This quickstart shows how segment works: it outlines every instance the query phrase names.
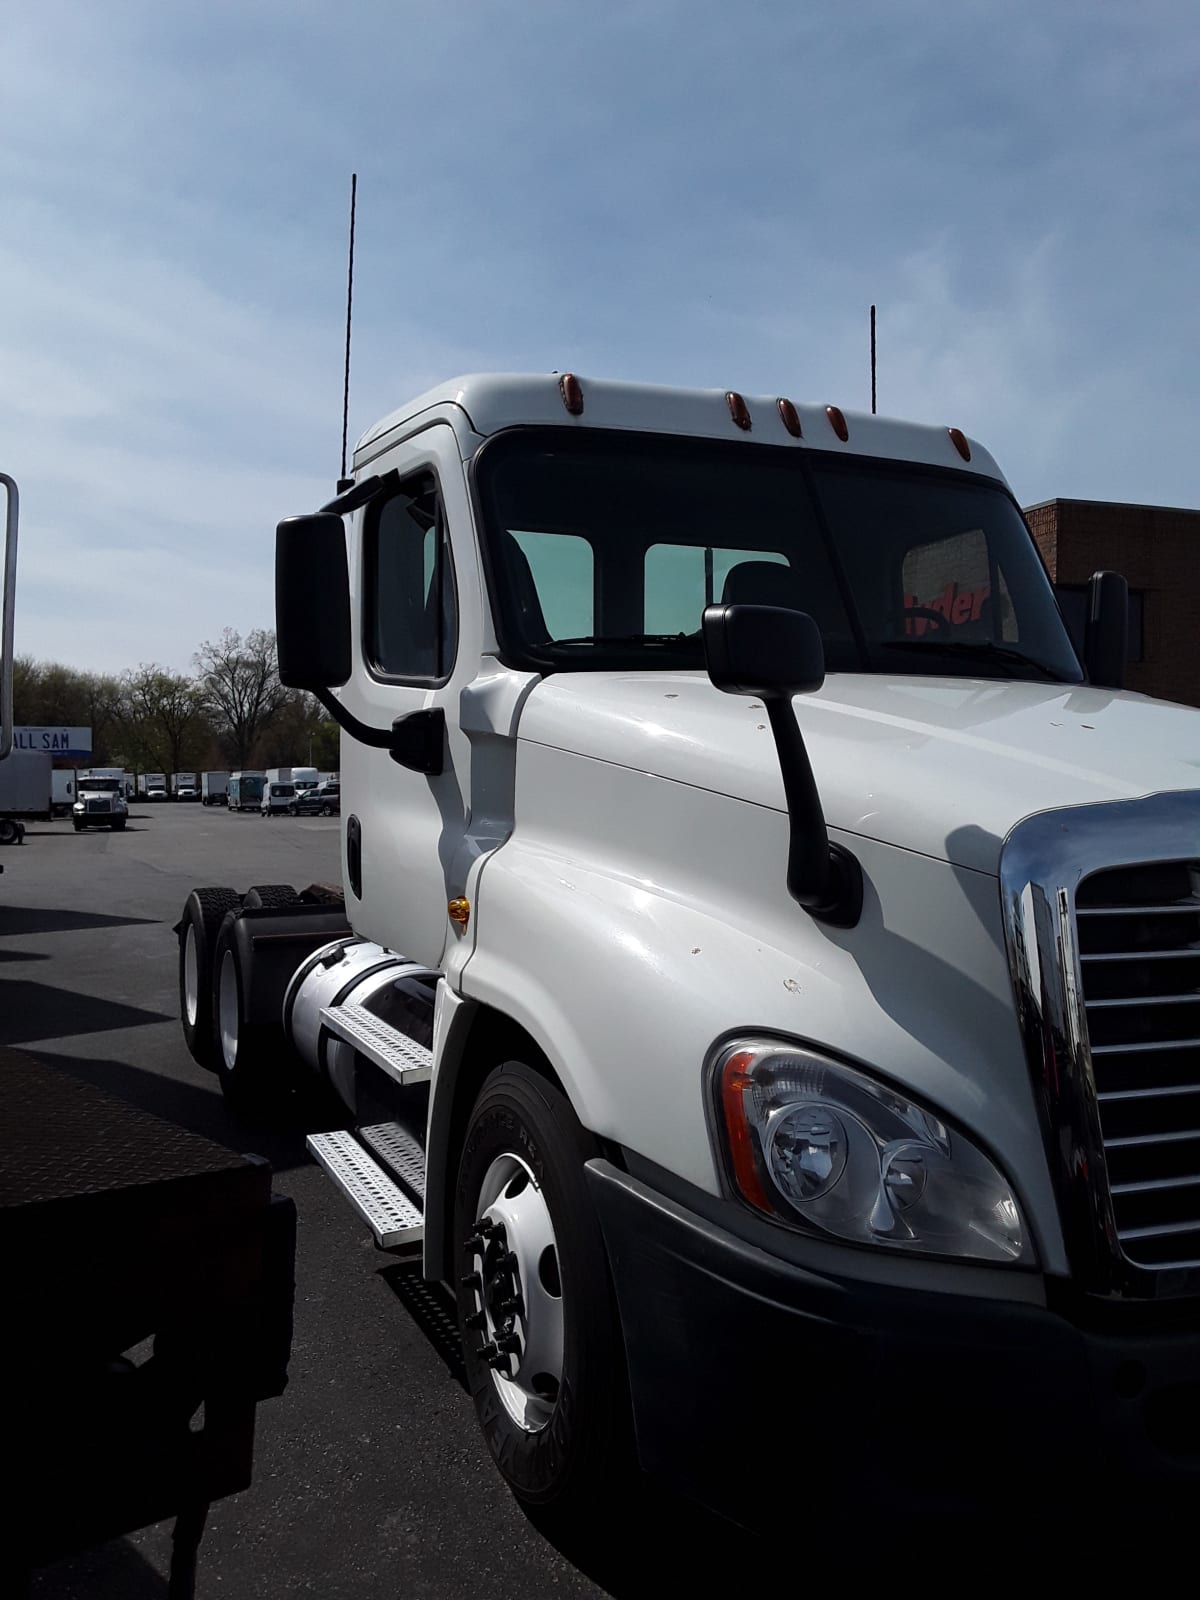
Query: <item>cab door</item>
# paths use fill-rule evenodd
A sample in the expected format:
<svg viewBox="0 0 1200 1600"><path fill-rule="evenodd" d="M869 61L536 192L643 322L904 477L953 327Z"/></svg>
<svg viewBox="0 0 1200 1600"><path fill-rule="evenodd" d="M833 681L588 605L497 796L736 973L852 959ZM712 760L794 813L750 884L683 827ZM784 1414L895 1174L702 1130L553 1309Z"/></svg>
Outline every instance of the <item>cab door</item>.
<svg viewBox="0 0 1200 1600"><path fill-rule="evenodd" d="M460 691L479 673L482 609L474 534L462 461L452 427L438 423L372 461L369 470L387 478L387 488L356 515L351 533L354 668L341 697L349 710L371 726L387 727L396 719L440 709L446 718L441 773L434 775L400 766L389 753L342 736L344 880L353 924L359 933L415 960L439 967L450 927L446 903L464 889L454 876L469 818L471 748L458 723Z"/></svg>

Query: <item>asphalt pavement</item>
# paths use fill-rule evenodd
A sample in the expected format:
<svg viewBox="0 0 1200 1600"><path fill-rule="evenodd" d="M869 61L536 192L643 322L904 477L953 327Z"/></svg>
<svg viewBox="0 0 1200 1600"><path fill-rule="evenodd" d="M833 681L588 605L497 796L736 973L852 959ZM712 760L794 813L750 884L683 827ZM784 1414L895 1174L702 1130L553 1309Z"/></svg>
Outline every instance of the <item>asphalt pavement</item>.
<svg viewBox="0 0 1200 1600"><path fill-rule="evenodd" d="M295 1340L287 1393L261 1406L252 1488L213 1507L201 1551L198 1599L315 1594L326 1600L437 1596L535 1597L717 1592L753 1558L741 1537L646 1487L641 1515L621 1528L598 1527L567 1552L542 1537L513 1501L490 1462L460 1375L449 1299L423 1283L418 1271L376 1251L363 1227L303 1151L303 1133L248 1134L227 1114L215 1079L191 1062L178 1023L176 921L192 886L340 881L338 820L260 817L192 804L134 805L125 833L73 832L69 822L33 823L24 845L0 853L0 1044L17 1045L162 1117L236 1150L254 1150L272 1160L278 1188L295 1198L299 1214ZM170 1525L164 1523L44 1571L34 1581L38 1600L162 1600L169 1557Z"/></svg>

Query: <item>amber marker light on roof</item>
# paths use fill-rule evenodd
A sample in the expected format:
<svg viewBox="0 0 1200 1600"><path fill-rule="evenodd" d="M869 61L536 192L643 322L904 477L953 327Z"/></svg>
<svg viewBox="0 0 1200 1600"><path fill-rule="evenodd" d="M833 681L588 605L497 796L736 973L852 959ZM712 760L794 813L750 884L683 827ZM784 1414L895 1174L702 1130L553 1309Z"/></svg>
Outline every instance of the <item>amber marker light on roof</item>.
<svg viewBox="0 0 1200 1600"><path fill-rule="evenodd" d="M954 426L948 429L949 436L957 451L964 461L970 462L971 457L970 445L962 431Z"/></svg>
<svg viewBox="0 0 1200 1600"><path fill-rule="evenodd" d="M750 431L752 424L748 407L742 395L734 391L727 391L725 398L733 421L742 431Z"/></svg>
<svg viewBox="0 0 1200 1600"><path fill-rule="evenodd" d="M847 423L841 410L837 406L830 405L825 408L827 417L833 430L839 439L844 442L848 440L849 432Z"/></svg>
<svg viewBox="0 0 1200 1600"><path fill-rule="evenodd" d="M565 409L570 415L577 416L583 413L584 405L583 394L579 381L574 374L566 373L561 376L559 382L560 392Z"/></svg>
<svg viewBox="0 0 1200 1600"><path fill-rule="evenodd" d="M800 418L796 406L789 399L781 397L776 402L779 415L787 432L792 436L798 438L802 437L802 430Z"/></svg>

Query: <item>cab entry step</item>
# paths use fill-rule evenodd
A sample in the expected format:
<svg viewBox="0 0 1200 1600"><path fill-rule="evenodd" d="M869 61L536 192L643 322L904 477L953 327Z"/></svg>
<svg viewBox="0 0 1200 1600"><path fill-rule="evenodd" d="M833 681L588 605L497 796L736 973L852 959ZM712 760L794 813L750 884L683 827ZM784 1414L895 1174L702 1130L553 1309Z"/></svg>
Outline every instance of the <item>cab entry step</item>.
<svg viewBox="0 0 1200 1600"><path fill-rule="evenodd" d="M355 1048L398 1083L409 1084L429 1081L432 1070L432 1052L388 1025L363 1006L348 1002L344 1004L321 1008L321 1022L330 1032Z"/></svg>
<svg viewBox="0 0 1200 1600"><path fill-rule="evenodd" d="M423 1214L421 1209L372 1158L351 1132L337 1130L332 1132L311 1134L306 1141L307 1149L370 1228L377 1245L383 1249L420 1242L423 1235Z"/></svg>

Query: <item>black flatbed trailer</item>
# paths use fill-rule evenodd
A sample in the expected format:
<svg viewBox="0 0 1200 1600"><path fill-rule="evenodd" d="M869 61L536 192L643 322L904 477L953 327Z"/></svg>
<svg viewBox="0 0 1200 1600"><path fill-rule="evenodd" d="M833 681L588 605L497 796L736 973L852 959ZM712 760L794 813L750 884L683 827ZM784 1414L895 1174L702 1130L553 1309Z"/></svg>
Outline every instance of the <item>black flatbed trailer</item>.
<svg viewBox="0 0 1200 1600"><path fill-rule="evenodd" d="M240 1156L141 1110L70 1074L18 1052L0 1049L0 1252L6 1290L0 1315L0 1369L3 1373L7 1485L0 1491L0 1593L19 1595L34 1568L154 1522L176 1517L171 1597L192 1594L196 1553L209 1504L250 1485L257 1403L284 1390L290 1353L294 1286L295 1212L292 1201L272 1195L270 1166L258 1158Z"/></svg>

